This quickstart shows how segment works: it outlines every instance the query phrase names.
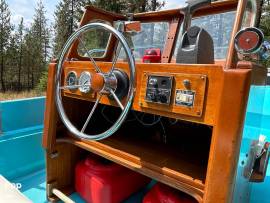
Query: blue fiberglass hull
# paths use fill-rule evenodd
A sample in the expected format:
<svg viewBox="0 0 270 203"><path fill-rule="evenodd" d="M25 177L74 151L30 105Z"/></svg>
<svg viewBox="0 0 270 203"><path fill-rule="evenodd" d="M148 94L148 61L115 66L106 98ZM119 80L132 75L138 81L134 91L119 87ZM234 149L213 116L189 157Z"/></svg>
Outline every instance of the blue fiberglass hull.
<svg viewBox="0 0 270 203"><path fill-rule="evenodd" d="M0 102L0 174L11 182L21 186L20 191L31 200L35 203L46 203L46 187L45 180L46 176L45 171L45 154L41 145L42 141L43 121L43 116L45 108L45 98L43 97L30 99L4 102ZM140 202L148 188L145 188L127 200L128 203L135 203ZM77 203L83 203L84 201L75 193L70 196Z"/></svg>
<svg viewBox="0 0 270 203"><path fill-rule="evenodd" d="M0 102L0 174L7 178L11 182L21 184L20 191L35 203L42 203L46 202L45 174L45 163L44 152L41 146L42 133L43 127L43 117L45 102L45 97L31 99L8 102ZM268 108L270 104L270 88L266 87L252 87L251 90L244 129L241 150L234 194L234 203L258 203L268 203L268 191L270 187L270 171L268 170L266 181L259 184L249 183L243 178L242 173L243 166L240 164L245 159L245 155L249 148L252 139L257 139L260 134L265 134L269 140L270 132L270 108ZM126 202L140 202L145 192L141 191ZM72 194L72 199L79 203L84 201L76 194Z"/></svg>

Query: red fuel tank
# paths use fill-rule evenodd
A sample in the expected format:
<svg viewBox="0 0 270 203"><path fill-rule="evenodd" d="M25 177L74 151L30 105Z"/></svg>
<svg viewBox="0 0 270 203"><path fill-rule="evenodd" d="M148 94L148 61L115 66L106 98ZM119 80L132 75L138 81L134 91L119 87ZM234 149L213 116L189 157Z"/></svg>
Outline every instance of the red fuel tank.
<svg viewBox="0 0 270 203"><path fill-rule="evenodd" d="M186 194L161 183L157 183L157 184L153 186L153 187L146 195L143 200L143 203L198 203L195 199Z"/></svg>
<svg viewBox="0 0 270 203"><path fill-rule="evenodd" d="M118 203L128 198L129 196L148 184L151 180L144 176L130 170L122 166L116 164L100 157L94 156L89 156L87 159L78 163L75 170L75 186L76 190L81 196L85 200L90 203Z"/></svg>

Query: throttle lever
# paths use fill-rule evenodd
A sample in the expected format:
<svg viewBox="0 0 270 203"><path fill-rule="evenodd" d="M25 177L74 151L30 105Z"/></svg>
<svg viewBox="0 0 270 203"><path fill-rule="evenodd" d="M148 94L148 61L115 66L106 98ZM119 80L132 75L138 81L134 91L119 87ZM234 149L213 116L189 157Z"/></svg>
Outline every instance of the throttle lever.
<svg viewBox="0 0 270 203"><path fill-rule="evenodd" d="M270 148L270 143L266 141L266 137L262 135L261 135L257 141L253 141L249 154L249 159L247 164L244 169L244 175L248 180L249 178L249 182L263 182L265 178L269 160L270 155L269 146Z"/></svg>

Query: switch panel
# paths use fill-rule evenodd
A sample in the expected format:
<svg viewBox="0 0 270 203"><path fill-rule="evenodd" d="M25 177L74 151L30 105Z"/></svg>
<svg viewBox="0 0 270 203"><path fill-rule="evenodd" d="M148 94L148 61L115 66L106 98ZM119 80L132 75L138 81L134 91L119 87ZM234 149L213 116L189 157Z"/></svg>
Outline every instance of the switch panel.
<svg viewBox="0 0 270 203"><path fill-rule="evenodd" d="M176 115L180 117L184 115L187 116L198 117L202 117L204 113L204 104L205 100L207 84L207 75L188 73L190 74L182 73L172 73L172 70L170 73L150 72L143 72L143 76L141 82L139 105L143 110L143 111L152 113L159 112L165 112Z"/></svg>
<svg viewBox="0 0 270 203"><path fill-rule="evenodd" d="M149 75L148 78L147 83L147 87L146 92L145 99L147 102L163 104L169 105L171 100L172 84L173 77L167 76L161 76Z"/></svg>

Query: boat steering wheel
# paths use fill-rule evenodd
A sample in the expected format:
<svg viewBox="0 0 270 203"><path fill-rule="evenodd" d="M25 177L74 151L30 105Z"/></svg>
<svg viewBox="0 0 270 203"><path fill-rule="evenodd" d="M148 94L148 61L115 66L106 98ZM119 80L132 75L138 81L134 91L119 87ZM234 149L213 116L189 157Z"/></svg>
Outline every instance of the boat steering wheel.
<svg viewBox="0 0 270 203"><path fill-rule="evenodd" d="M123 34L111 26L103 23L90 23L83 26L73 33L67 41L62 50L59 59L57 66L55 89L56 104L60 117L62 121L66 127L72 134L81 139L94 140L99 140L104 139L112 135L118 130L125 120L132 105L134 96L135 78L135 61L131 50ZM68 118L63 104L62 95L62 90L66 88L60 85L64 83L62 83L62 77L64 66L66 60L66 56L72 45L76 40L83 44L84 50L92 63L95 69L95 73L90 74L91 79L90 84L85 84L97 95L96 100L82 128L78 129ZM81 34L94 29L102 29L106 31L115 36L126 53L129 70L129 76L125 73L114 68L116 64L120 51L116 54L115 54L110 71L105 73L101 70L89 51L87 49L81 38ZM114 99L122 111L119 117L113 124L109 129L99 134L89 134L85 133L86 128L88 125L97 107L101 100L101 98L106 96ZM116 92L122 82L123 78L126 78L128 84L126 93L120 97ZM125 97L125 104L122 104L121 97Z"/></svg>

